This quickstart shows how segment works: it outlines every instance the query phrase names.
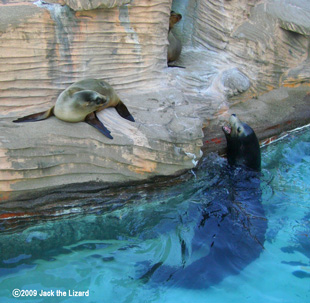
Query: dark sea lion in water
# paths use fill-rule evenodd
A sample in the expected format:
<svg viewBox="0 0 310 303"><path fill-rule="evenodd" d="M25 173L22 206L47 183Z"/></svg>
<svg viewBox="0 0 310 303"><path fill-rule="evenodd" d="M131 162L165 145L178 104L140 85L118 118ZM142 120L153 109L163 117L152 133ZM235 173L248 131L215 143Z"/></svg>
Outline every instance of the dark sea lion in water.
<svg viewBox="0 0 310 303"><path fill-rule="evenodd" d="M235 114L230 116L229 125L227 125L222 128L226 138L227 142L227 155L228 163L233 166L244 166L251 169L257 171L261 171L261 155L259 143L255 133L251 127L247 123L241 122Z"/></svg>
<svg viewBox="0 0 310 303"><path fill-rule="evenodd" d="M227 149L228 165L213 167L207 163L199 169L207 170L209 175L214 175L215 182L211 185L207 184L190 199L200 202L191 203L186 215L182 220L183 229L187 229L185 217L193 216L189 219L196 224L191 232L193 236L189 242L186 235L180 237L180 247L183 257L183 266L170 266L166 262L154 264L149 271L141 275L141 279L163 285L188 288L205 288L220 283L226 276L239 274L245 267L258 258L263 249L267 224L261 199L260 176L260 167L261 157L259 144L254 131L234 115L230 119L230 126L222 127L227 139ZM198 176L195 182L202 182Z"/></svg>
<svg viewBox="0 0 310 303"><path fill-rule="evenodd" d="M134 119L122 101L120 100L112 86L103 80L95 79L84 79L71 85L60 94L54 106L46 111L26 116L13 121L14 123L27 122L32 122L44 120L54 115L59 119L68 122L80 122L84 121L97 129L107 137L113 139L109 131L96 116L96 111L100 111L109 107L115 107L115 108L120 116L130 121L134 122Z"/></svg>
<svg viewBox="0 0 310 303"><path fill-rule="evenodd" d="M179 67L181 66L176 66L170 65L171 62L176 61L179 57L181 53L182 49L182 45L180 40L176 38L172 31L171 31L175 24L179 22L182 18L182 15L174 12L175 11L171 11L169 22L168 43L169 41L167 56L168 67Z"/></svg>

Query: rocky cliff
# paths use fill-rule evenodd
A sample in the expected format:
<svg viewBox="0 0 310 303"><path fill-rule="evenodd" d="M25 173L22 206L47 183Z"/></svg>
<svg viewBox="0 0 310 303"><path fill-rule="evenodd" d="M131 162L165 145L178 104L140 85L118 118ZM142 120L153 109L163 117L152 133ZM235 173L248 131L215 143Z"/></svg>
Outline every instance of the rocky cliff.
<svg viewBox="0 0 310 303"><path fill-rule="evenodd" d="M284 130L309 122L310 80L310 3L306 0L243 0L239 1L217 0L95 0L58 0L44 1L0 0L0 11L0 193L3 209L11 206L13 201L29 201L29 197L56 190L61 186L78 184L77 189L91 183L99 186L148 179L157 176L174 175L195 167L204 152L223 149L224 137L220 127L231 113L235 112L255 129L261 139L275 135ZM85 77L105 79L113 86L136 120L134 124L120 118L112 107L99 113L99 118L111 131L114 139L110 140L85 123L65 123L53 117L44 121L17 125L11 122L14 118L47 109L54 104L60 92L70 84ZM187 68L167 68L166 58L170 8L184 15L172 31L182 41L183 49L181 56L176 64Z"/></svg>

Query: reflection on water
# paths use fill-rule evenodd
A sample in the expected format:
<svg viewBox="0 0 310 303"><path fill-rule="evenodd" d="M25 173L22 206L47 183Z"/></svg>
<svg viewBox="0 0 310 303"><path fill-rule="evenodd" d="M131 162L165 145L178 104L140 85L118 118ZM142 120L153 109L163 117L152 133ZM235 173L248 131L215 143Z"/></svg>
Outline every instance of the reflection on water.
<svg viewBox="0 0 310 303"><path fill-rule="evenodd" d="M233 171L228 168L225 159L210 154L200 170L189 181L170 187L164 187L152 193L140 187L130 204L108 212L97 209L95 213L39 223L17 231L3 233L0 237L0 302L16 302L12 295L13 288L34 290L90 291L89 297L82 298L83 302L263 302L304 302L310 295L309 277L310 273L309 238L309 180L310 140L309 129L297 134L293 134L284 140L263 149L263 175L238 169ZM76 302L77 298L67 297L42 298L38 296L34 298L23 298L22 302Z"/></svg>

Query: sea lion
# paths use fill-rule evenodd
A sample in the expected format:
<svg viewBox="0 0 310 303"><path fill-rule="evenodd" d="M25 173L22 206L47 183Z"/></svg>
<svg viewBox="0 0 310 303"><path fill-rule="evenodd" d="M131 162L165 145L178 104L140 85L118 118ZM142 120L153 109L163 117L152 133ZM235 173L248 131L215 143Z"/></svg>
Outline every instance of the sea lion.
<svg viewBox="0 0 310 303"><path fill-rule="evenodd" d="M262 193L260 183L261 154L257 138L253 130L246 124L242 122L233 114L230 119L230 126L222 127L227 138L228 160L227 165L213 163L209 160L203 162L194 179L191 193L196 192L196 194L185 194L184 200L189 199L193 201L180 220L182 226L181 231L178 235L179 239L179 250L177 244L173 243L173 256L165 256L164 262L160 260L149 265L147 271L142 272L140 278L144 283L152 282L159 285L180 287L197 289L209 287L220 282L229 275L236 275L257 258L263 250L267 225L262 199ZM206 184L200 176L202 170L207 171L210 178ZM177 254L181 255L181 262L176 262ZM169 257L173 261L169 265Z"/></svg>
<svg viewBox="0 0 310 303"><path fill-rule="evenodd" d="M171 31L175 24L179 22L182 18L182 15L174 12L175 11L171 11L169 22L168 43L169 41L167 56L168 66L170 66L169 63L178 59L181 53L182 49L182 45L180 40L176 38L174 34Z"/></svg>
<svg viewBox="0 0 310 303"><path fill-rule="evenodd" d="M259 142L254 131L247 123L241 122L235 114L232 114L229 121L229 125L222 126L222 129L225 135L227 142L227 157L228 163L232 166L244 166L253 170L257 171L261 171L261 154L260 149Z"/></svg>
<svg viewBox="0 0 310 303"><path fill-rule="evenodd" d="M96 116L96 111L100 111L108 107L114 107L120 116L130 121L134 122L134 119L122 101L120 100L112 86L103 80L95 79L85 79L74 83L62 92L57 99L55 104L56 105L46 111L26 116L13 121L14 123L27 122L32 122L44 120L54 115L59 119L68 122L80 122L84 121L97 129L107 137L113 139L109 131Z"/></svg>

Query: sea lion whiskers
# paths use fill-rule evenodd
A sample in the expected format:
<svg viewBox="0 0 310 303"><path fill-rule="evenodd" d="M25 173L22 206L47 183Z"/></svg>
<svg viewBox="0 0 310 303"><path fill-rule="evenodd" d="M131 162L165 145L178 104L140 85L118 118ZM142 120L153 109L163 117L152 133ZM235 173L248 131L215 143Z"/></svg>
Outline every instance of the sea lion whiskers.
<svg viewBox="0 0 310 303"><path fill-rule="evenodd" d="M97 110L106 105L109 103L109 97L105 96L102 95L96 92L89 90L82 90L84 91L75 92L73 95L74 103L75 101L83 108L94 108ZM93 111L92 109L91 112Z"/></svg>

